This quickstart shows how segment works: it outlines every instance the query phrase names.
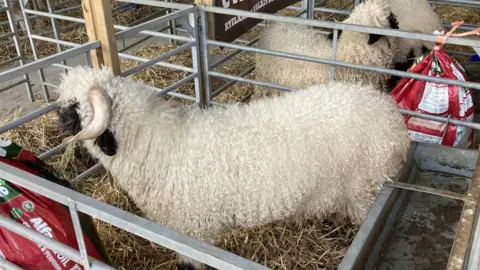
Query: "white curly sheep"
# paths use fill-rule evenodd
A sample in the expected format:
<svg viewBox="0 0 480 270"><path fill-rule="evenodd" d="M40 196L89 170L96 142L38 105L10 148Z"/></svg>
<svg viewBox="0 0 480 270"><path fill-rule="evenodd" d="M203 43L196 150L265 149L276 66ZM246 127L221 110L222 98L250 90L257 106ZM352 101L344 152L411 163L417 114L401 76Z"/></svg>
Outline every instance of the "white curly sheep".
<svg viewBox="0 0 480 270"><path fill-rule="evenodd" d="M258 43L259 48L279 51L327 59L332 59L332 42L327 36L319 34L316 30L307 26L279 23L274 23L266 26ZM255 76L256 80L283 85L294 88L303 88L317 84L329 82L330 65L321 64L261 54L257 54L256 61ZM343 31L337 45L336 59L343 62L387 68L393 67L393 59L396 48L396 38L350 31ZM344 23L385 28L398 28L397 22L391 12L388 0L370 0L356 6ZM351 82L358 82L364 84L371 84L380 89L387 90L387 81L389 75L353 69L336 67L335 80ZM251 100L274 94L279 94L282 90L269 89L256 85Z"/></svg>
<svg viewBox="0 0 480 270"><path fill-rule="evenodd" d="M400 30L428 34L433 34L435 30L440 32L444 30L444 27L441 20L427 0L392 0L390 3L392 12L398 22L398 29ZM433 47L433 42L427 42L419 40L403 38L398 38L396 44L397 44L393 59L395 70L406 71L412 65L415 58L420 56L421 54L426 53ZM395 76L391 76L388 82L388 88L391 90L396 86L401 77ZM329 39L333 40L333 34L329 34ZM340 37L342 33L340 31L338 36Z"/></svg>
<svg viewBox="0 0 480 270"><path fill-rule="evenodd" d="M155 92L142 83L129 78L117 77L107 68L99 70L77 67L64 76L59 87L59 124L66 133L77 136L65 138L65 142L81 139L89 152L109 170L147 218L204 241L216 244L222 231L229 228L255 226L290 217L322 217L333 213L349 218L356 224L362 223L382 185L403 166L410 146L410 139L402 117L391 98L369 86L352 85L339 82L317 86L273 98L258 100L244 106L232 105L225 108L216 107L201 111L197 106L186 106L172 100L152 99ZM179 265L185 269L202 266L197 262L181 256Z"/></svg>

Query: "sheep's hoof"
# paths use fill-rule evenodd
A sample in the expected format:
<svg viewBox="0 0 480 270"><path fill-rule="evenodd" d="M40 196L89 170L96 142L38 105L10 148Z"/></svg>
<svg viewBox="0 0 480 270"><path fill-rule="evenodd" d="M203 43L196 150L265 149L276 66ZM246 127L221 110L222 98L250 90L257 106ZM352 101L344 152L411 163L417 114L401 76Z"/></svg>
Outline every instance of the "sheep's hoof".
<svg viewBox="0 0 480 270"><path fill-rule="evenodd" d="M177 263L177 265L176 265L178 270L196 270L196 268L190 263Z"/></svg>

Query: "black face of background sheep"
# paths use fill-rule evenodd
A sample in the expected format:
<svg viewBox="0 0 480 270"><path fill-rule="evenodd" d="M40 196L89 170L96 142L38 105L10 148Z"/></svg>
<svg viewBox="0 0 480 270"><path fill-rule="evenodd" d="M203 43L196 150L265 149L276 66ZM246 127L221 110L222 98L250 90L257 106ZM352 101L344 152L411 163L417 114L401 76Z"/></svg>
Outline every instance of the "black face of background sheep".
<svg viewBox="0 0 480 270"><path fill-rule="evenodd" d="M409 68L413 65L415 58L413 48L407 57L407 61L403 62L397 62L394 66L394 70L404 71L407 72ZM388 80L388 86L392 91L396 86L402 78L402 77L392 75ZM399 24L395 14L391 12L389 18L388 18L391 29L399 29ZM371 45L378 41L382 36L375 34L370 34L368 44ZM424 54L429 52L428 48L422 45L422 53ZM333 32L328 35L328 40L333 40ZM338 30L338 39L341 36L342 30Z"/></svg>
<svg viewBox="0 0 480 270"><path fill-rule="evenodd" d="M413 64L416 57L413 50L412 49L407 57L407 61L403 62L399 62L395 63L394 68L396 70L403 71L407 72L408 70ZM388 84L389 88L393 90L397 85L402 78L402 77L392 75L388 81ZM422 54L426 54L430 51L427 47L423 46L422 47Z"/></svg>
<svg viewBox="0 0 480 270"><path fill-rule="evenodd" d="M391 12L389 17L388 18L389 24L391 29L399 29L399 24L397 20L395 15ZM368 45L372 45L378 41L382 36L383 35L373 34L369 34L369 36ZM329 34L328 37L329 40L333 40L333 32ZM342 33L342 30L338 30L338 34L337 38L341 38L340 37Z"/></svg>
<svg viewBox="0 0 480 270"><path fill-rule="evenodd" d="M58 111L60 130L67 136L74 135L80 132L82 128L80 117L77 110L79 105L78 102L70 102L70 106L63 107ZM95 139L95 143L106 156L112 156L116 154L117 150L117 143L115 139L114 134L108 129Z"/></svg>

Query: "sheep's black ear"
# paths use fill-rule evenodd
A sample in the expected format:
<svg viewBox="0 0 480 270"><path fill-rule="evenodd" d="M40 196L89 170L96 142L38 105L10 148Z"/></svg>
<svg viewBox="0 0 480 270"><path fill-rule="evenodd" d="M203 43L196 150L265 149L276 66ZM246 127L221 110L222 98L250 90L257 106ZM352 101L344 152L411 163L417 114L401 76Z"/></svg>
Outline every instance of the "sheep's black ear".
<svg viewBox="0 0 480 270"><path fill-rule="evenodd" d="M78 106L78 102L71 102L70 105L63 107L60 108L57 113L58 115L58 121L60 129L66 136L74 135L81 131L82 128L81 125L80 117L77 111Z"/></svg>
<svg viewBox="0 0 480 270"><path fill-rule="evenodd" d="M110 156L112 156L116 154L117 150L117 143L113 133L108 129L107 130L100 135L100 136L95 139L95 143L105 155Z"/></svg>
<svg viewBox="0 0 480 270"><path fill-rule="evenodd" d="M369 45L371 45L377 42L382 36L383 35L373 34L369 34L368 46Z"/></svg>
<svg viewBox="0 0 480 270"><path fill-rule="evenodd" d="M399 24L396 16L391 12L390 13L390 14L388 18L389 24L391 29L399 29Z"/></svg>

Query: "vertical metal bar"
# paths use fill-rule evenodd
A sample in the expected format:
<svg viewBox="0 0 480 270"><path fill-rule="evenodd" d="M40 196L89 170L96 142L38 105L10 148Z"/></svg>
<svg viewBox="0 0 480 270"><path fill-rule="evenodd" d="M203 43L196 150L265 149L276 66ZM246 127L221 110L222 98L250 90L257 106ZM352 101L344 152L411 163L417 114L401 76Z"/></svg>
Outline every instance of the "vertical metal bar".
<svg viewBox="0 0 480 270"><path fill-rule="evenodd" d="M56 19L55 19L52 17L50 18L52 26L55 39L60 40L59 34L58 30L56 26ZM52 14L54 13L50 0L46 0L47 8L48 8L48 12ZM60 44L58 43L56 43L57 48L57 52L62 52L62 49ZM66 60L63 60L62 63L66 66L68 65ZM65 73L68 73L68 69L65 69Z"/></svg>
<svg viewBox="0 0 480 270"><path fill-rule="evenodd" d="M38 60L38 54L36 45L35 41L32 37L32 26L29 18L27 12L26 14L25 9L23 5L20 5L22 14L23 15L29 40L31 45L33 54L35 61ZM50 98L47 85L45 83L46 81L44 73L43 68L41 68L37 71L39 72L39 76L41 80L41 86L43 89L44 93L44 97L47 103L50 101Z"/></svg>
<svg viewBox="0 0 480 270"><path fill-rule="evenodd" d="M168 33L171 35L177 35L178 33L176 29L176 20L169 20L168 23ZM170 43L176 45L178 45L178 41L177 40L169 39ZM168 8L167 7L166 12L167 15L174 11L173 10L172 8ZM167 2L172 2L172 0L167 0Z"/></svg>
<svg viewBox="0 0 480 270"><path fill-rule="evenodd" d="M85 54L86 60L86 64L90 67L94 66L92 65L91 56L89 52L88 52L86 53Z"/></svg>
<svg viewBox="0 0 480 270"><path fill-rule="evenodd" d="M117 23L120 24L121 24L120 19L120 13L122 12L118 11L115 15L116 15ZM119 9L118 5L118 1L114 1L114 8L112 9L112 13L114 9L115 10ZM122 49L126 47L125 40L126 39L122 39L122 44L123 48ZM120 47L119 50L120 52Z"/></svg>
<svg viewBox="0 0 480 270"><path fill-rule="evenodd" d="M302 13L304 14L301 14L301 18L307 18L308 10L308 1L310 0L302 0L301 5L301 10L306 12Z"/></svg>
<svg viewBox="0 0 480 270"><path fill-rule="evenodd" d="M338 29L334 29L334 32L332 46L332 58L331 56L332 61L336 61L336 53L337 45L338 33ZM332 65L330 67L330 81L334 81L335 75L335 67L336 66Z"/></svg>
<svg viewBox="0 0 480 270"><path fill-rule="evenodd" d="M307 17L308 19L312 19L314 18L315 6L315 0L306 0L308 1L307 4Z"/></svg>
<svg viewBox="0 0 480 270"><path fill-rule="evenodd" d="M90 264L88 258L88 254L86 248L85 242L83 237L83 233L75 201L71 199L68 199L68 205L74 228L76 236L77 242L80 252L81 256L83 260L83 265L86 270L90 270Z"/></svg>
<svg viewBox="0 0 480 270"><path fill-rule="evenodd" d="M5 7L7 8L7 19L11 30L13 35L13 40L15 48L19 57L19 61L18 59L20 65L24 65L25 61L24 60L24 54L21 46L19 37L17 32L16 29L13 15L9 0L4 0ZM24 74L23 76L26 82L25 83L27 94L28 97L31 102L35 101L35 100L31 86L31 84L30 79L28 74Z"/></svg>
<svg viewBox="0 0 480 270"><path fill-rule="evenodd" d="M195 44L191 47L192 54L192 58L193 62L192 65L195 73L197 74L194 79L195 91L195 98L196 102L200 107L204 107L205 104L203 96L202 85L202 79L206 79L201 77L199 70L201 69L201 60L200 45L201 43L199 35L200 31L198 25L197 16L196 12L189 14L189 22L190 26L194 29L192 36L195 40Z"/></svg>
<svg viewBox="0 0 480 270"><path fill-rule="evenodd" d="M207 16L203 6L199 4L198 8L199 14L200 23L201 21L200 28L200 32L197 24L195 29L197 34L197 43L199 43L201 54L201 59L198 60L202 65L202 72L203 88L205 96L205 101L207 106L210 106L211 98L212 94L211 91L209 71L209 52L207 43L208 35L208 29Z"/></svg>

